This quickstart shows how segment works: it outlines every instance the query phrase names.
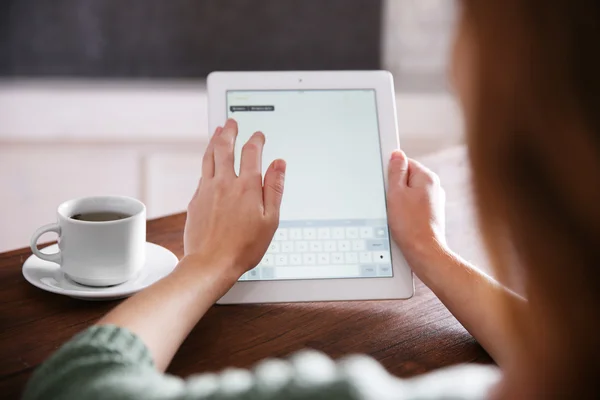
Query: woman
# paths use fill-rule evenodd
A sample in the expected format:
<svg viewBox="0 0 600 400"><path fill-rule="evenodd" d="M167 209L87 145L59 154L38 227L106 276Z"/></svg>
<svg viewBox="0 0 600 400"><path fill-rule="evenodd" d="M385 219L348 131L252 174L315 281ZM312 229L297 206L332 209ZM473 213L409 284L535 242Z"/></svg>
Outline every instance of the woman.
<svg viewBox="0 0 600 400"><path fill-rule="evenodd" d="M436 176L398 150L390 160L388 201L391 232L415 272L495 359L501 369L478 366L456 367L412 380L399 380L387 374L375 361L360 357L334 363L320 353L302 353L287 361L268 361L249 371L227 371L219 375L202 375L186 381L162 374L180 345L209 307L235 283L236 279L259 262L277 228L286 164L277 159L266 172L263 187L260 174L263 135L257 132L244 147L239 178L233 171L233 148L238 127L233 120L217 130L204 157L202 179L189 207L184 239L185 255L175 272L152 287L122 303L94 326L73 339L36 371L26 391L25 398L236 399L386 399L483 398L516 399L593 397L600 361L598 306L600 302L600 184L600 90L598 50L600 3L590 0L514 0L494 1L464 0L454 57L454 79L466 116L473 179L481 228L501 282L518 275L525 281L527 302L467 264L449 250L444 239L443 192Z"/></svg>

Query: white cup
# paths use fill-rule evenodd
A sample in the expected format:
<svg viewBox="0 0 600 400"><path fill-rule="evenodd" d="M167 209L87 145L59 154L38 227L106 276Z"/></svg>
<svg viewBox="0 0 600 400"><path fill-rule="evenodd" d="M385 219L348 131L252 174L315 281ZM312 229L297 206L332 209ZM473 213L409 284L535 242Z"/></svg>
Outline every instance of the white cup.
<svg viewBox="0 0 600 400"><path fill-rule="evenodd" d="M89 197L70 200L63 203L58 207L57 214L58 222L41 227L33 234L30 245L33 253L41 259L59 264L64 273L75 282L90 286L110 286L125 282L135 276L142 268L145 262L146 222L146 208L143 203L133 198L117 196L104 196L100 197ZM52 254L44 254L37 248L38 237L47 232L54 232L58 234L59 251ZM70 218L78 213L113 212L129 216L122 219L98 222L84 221Z"/></svg>

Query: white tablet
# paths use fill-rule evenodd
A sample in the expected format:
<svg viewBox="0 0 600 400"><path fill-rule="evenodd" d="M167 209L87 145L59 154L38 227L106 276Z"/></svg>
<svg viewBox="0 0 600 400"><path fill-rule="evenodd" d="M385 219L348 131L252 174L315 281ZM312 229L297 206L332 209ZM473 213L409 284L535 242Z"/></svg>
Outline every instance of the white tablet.
<svg viewBox="0 0 600 400"><path fill-rule="evenodd" d="M386 206L387 168L392 152L399 147L393 79L390 73L383 71L347 72L215 72L208 76L209 126L211 133L228 118L235 118L240 128L235 151L238 169L242 146L255 131L262 131L266 137L263 160L263 171L276 157L287 160L286 181L278 231L261 263L243 276L218 303L243 303L400 299L410 298L414 291L412 274L400 251L390 238Z"/></svg>

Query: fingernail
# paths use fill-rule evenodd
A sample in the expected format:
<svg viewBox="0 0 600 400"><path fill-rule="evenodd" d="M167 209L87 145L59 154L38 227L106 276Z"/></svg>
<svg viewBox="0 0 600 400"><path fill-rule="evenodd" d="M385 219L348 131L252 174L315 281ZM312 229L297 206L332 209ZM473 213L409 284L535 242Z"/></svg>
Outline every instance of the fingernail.
<svg viewBox="0 0 600 400"><path fill-rule="evenodd" d="M260 131L258 131L256 132L252 135L252 138L257 137L261 138L264 144L265 140L265 135Z"/></svg>
<svg viewBox="0 0 600 400"><path fill-rule="evenodd" d="M406 157L403 151L399 150L397 150L393 152L391 160L402 160L406 158Z"/></svg>
<svg viewBox="0 0 600 400"><path fill-rule="evenodd" d="M286 165L287 166L285 161L280 159L281 160L276 160L274 164L274 170L278 172L285 173L286 169Z"/></svg>

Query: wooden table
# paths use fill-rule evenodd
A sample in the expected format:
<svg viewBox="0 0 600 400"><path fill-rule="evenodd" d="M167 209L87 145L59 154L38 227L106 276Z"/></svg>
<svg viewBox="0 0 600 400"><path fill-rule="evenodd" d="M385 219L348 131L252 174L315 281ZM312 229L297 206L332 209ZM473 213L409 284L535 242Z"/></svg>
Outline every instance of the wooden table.
<svg viewBox="0 0 600 400"><path fill-rule="evenodd" d="M388 370L399 376L408 377L442 367L465 362L492 362L487 354L422 283L418 281L415 298L405 301L288 304L276 305L216 306L210 309L185 342L169 368L170 373L185 376L194 373L218 370L228 366L247 367L266 357L283 357L302 348L318 349L335 358L351 353L366 353L380 361ZM91 325L114 306L117 302L86 302L48 293L29 285L21 275L21 265L31 253L28 248L0 254L0 392L5 399L17 398L32 371L62 344L75 334ZM450 244L467 257L485 264L471 213L467 211L472 209L468 186L468 172L463 149L459 148L422 160L440 174L448 195L448 233ZM165 246L181 257L183 253L182 237L185 215L181 214L148 222L148 240Z"/></svg>

